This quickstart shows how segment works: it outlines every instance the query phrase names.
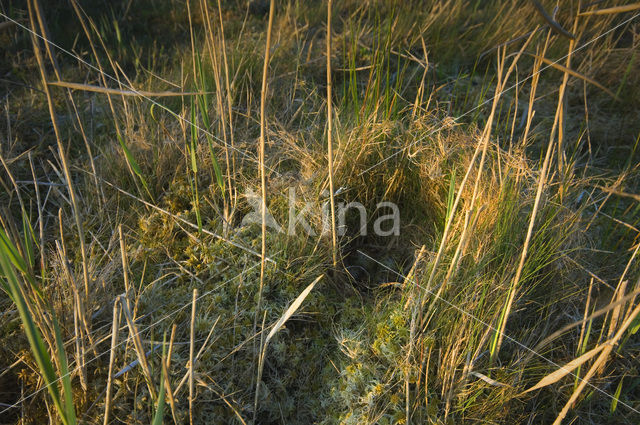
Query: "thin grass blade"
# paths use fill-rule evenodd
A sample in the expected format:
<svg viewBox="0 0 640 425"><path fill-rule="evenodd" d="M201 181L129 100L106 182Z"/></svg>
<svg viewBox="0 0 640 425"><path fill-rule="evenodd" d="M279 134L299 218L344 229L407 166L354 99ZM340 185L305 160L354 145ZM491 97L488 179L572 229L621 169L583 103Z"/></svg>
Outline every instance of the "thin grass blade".
<svg viewBox="0 0 640 425"><path fill-rule="evenodd" d="M143 185L149 196L151 196L147 183L143 175L142 171L130 150L129 149L120 135L118 133L117 137L125 155L126 159L134 173L137 175Z"/></svg>

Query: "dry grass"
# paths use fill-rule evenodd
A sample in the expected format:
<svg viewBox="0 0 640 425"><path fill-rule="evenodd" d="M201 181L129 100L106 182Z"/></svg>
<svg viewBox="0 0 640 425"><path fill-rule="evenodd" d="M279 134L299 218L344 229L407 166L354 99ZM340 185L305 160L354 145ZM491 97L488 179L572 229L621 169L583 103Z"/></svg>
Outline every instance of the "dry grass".
<svg viewBox="0 0 640 425"><path fill-rule="evenodd" d="M157 0L115 3L106 13L95 1L45 4L9 0L0 10L11 25L0 22L2 89L0 223L0 423L323 423L365 424L450 423L635 423L640 419L638 361L640 177L636 150L640 136L638 5L613 1L571 5L549 2L439 0L433 3L376 1L309 2L283 1L222 2ZM401 222L399 234L379 236L371 231L387 211L376 208L382 200L398 205ZM340 228L340 206L358 201L369 215L363 224L353 208L346 213L346 229ZM302 224L288 223L290 212L306 209Z"/></svg>

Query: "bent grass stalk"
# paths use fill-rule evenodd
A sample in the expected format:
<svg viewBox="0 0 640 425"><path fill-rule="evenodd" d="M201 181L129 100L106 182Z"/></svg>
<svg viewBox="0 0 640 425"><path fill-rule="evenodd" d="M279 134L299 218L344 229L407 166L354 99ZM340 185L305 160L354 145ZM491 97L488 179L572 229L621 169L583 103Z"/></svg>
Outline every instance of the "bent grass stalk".
<svg viewBox="0 0 640 425"><path fill-rule="evenodd" d="M298 297L292 302L288 308L274 325L272 329L261 344L261 347L258 366L258 374L256 384L254 407L254 412L253 423L256 422L257 409L258 405L260 384L267 348L270 341L292 315L299 309L303 302L315 286L325 275L320 275L302 291Z"/></svg>

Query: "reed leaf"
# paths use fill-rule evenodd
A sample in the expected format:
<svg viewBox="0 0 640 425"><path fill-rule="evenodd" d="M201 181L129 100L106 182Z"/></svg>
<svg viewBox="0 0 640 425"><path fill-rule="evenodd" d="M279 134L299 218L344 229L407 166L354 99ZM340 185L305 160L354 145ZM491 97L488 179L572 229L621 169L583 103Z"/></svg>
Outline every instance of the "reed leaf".
<svg viewBox="0 0 640 425"><path fill-rule="evenodd" d="M588 361L603 350L608 345L607 342L599 345L595 348L582 355L566 364L559 369L541 379L537 384L521 393L520 395L522 395L541 388L548 386L557 382L578 367Z"/></svg>

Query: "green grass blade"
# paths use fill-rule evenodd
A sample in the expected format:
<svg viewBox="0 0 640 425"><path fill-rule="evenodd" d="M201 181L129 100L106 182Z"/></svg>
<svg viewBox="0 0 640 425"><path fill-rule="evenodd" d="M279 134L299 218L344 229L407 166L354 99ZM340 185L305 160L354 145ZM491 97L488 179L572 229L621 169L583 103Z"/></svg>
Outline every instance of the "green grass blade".
<svg viewBox="0 0 640 425"><path fill-rule="evenodd" d="M193 100L191 100L191 134L190 155L192 172L196 175L198 170L197 165L197 161L196 152L197 144L198 130L195 124L197 118L196 114L195 105L193 104Z"/></svg>
<svg viewBox="0 0 640 425"><path fill-rule="evenodd" d="M159 393L158 400L155 413L152 421L152 425L159 425L163 423L163 419L165 400L165 389L164 380L165 382L164 368L161 368L162 371L161 376ZM163 353L161 361L165 363L166 351L166 333L163 339Z"/></svg>
<svg viewBox="0 0 640 425"><path fill-rule="evenodd" d="M198 106L200 110L200 114L203 122L204 127L206 131L205 133L208 145L210 155L217 183L221 190L224 197L225 185L224 180L221 169L214 150L214 142L212 137L209 132L210 126L210 121L208 115L208 110L204 96L197 96L198 102Z"/></svg>
<svg viewBox="0 0 640 425"><path fill-rule="evenodd" d="M455 195L455 184L456 172L455 167L452 172L450 183L447 200L447 208L445 220L445 226L449 219L452 212Z"/></svg>
<svg viewBox="0 0 640 425"><path fill-rule="evenodd" d="M26 263L20 254L17 248L10 239L3 229L0 229L0 251L9 261L18 270L23 273L27 273L27 265Z"/></svg>
<svg viewBox="0 0 640 425"><path fill-rule="evenodd" d="M211 124L209 116L209 102L208 93L209 91L207 81L204 73L201 59L199 54L196 55L196 70L197 74L194 79L201 82L199 88L204 94L196 96L198 107L203 125L211 159L214 170L216 181L221 190L224 198L225 188L224 178L216 155L214 151L214 143L212 135L210 134L211 128ZM195 110L192 105L192 123L196 123Z"/></svg>
<svg viewBox="0 0 640 425"><path fill-rule="evenodd" d="M198 170L197 163L197 154L196 156L197 149L198 129L195 123L197 119L195 106L192 98L191 101L191 135L190 146L186 147L189 152L191 166L191 170L193 174L193 179L190 183L193 197L197 223L199 232L202 233L202 222L200 213L197 174Z"/></svg>
<svg viewBox="0 0 640 425"><path fill-rule="evenodd" d="M64 349L64 342L62 338L60 328L57 320L54 316L53 321L55 332L55 336L57 351L58 363L60 366L61 377L64 393L64 401L66 416L70 424L76 424L76 414L73 400L73 396L71 384L71 378Z"/></svg>
<svg viewBox="0 0 640 425"><path fill-rule="evenodd" d="M621 392L624 379L624 376L620 381L615 392L610 408L610 413L614 414L617 408L617 407Z"/></svg>
<svg viewBox="0 0 640 425"><path fill-rule="evenodd" d="M222 175L222 169L220 168L220 164L213 149L213 138L209 132L210 125L209 122L209 116L207 113L207 109L206 104L203 96L198 96L198 106L200 109L200 115L204 124L204 126L207 131L205 134L207 138L207 144L209 147L209 154L211 157L211 163L213 166L213 170L216 176L216 181L222 192L224 195L224 178Z"/></svg>
<svg viewBox="0 0 640 425"><path fill-rule="evenodd" d="M60 392L56 383L57 377L55 373L51 359L37 327L32 317L26 300L20 287L19 281L5 249L0 250L0 251L0 267L7 279L7 284L11 297L15 303L25 330L31 349L37 364L43 376L46 385L62 421L66 425L71 425L75 424L75 418L71 418L67 415L67 411L63 406L60 396Z"/></svg>
<svg viewBox="0 0 640 425"><path fill-rule="evenodd" d="M126 159L134 173L135 173L140 180L146 191L151 198L151 194L146 181L143 175L142 171L130 150L129 149L120 135L118 133L117 137L125 155Z"/></svg>
<svg viewBox="0 0 640 425"><path fill-rule="evenodd" d="M26 262L30 269L35 263L35 256L34 243L37 247L38 244L34 229L31 225L29 217L23 209L22 214L23 235L24 239L24 248L26 257Z"/></svg>

